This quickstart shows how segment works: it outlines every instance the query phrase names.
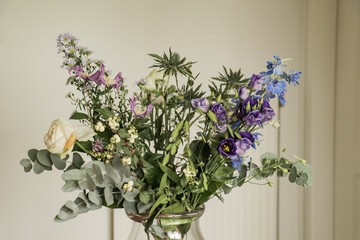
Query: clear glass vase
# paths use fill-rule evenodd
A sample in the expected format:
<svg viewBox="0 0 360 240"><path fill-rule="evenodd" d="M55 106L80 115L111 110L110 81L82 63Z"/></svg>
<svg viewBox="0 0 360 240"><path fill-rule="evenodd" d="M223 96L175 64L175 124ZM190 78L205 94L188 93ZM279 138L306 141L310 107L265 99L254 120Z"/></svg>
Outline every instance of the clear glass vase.
<svg viewBox="0 0 360 240"><path fill-rule="evenodd" d="M172 214L160 214L153 222L153 223L146 234L144 224L148 218L148 214L141 214L127 213L127 215L133 222L133 226L129 235L128 240L194 240L204 240L203 236L200 229L199 218L203 215L205 207L202 205L198 207L198 208L191 212L178 213Z"/></svg>

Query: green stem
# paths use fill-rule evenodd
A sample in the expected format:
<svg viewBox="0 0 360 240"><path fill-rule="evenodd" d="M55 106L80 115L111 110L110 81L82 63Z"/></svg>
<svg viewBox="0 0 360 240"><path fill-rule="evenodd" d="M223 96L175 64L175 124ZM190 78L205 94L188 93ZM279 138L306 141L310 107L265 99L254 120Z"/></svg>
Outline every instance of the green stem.
<svg viewBox="0 0 360 240"><path fill-rule="evenodd" d="M78 141L74 142L76 143L76 145L86 153L89 154L89 151L84 148Z"/></svg>

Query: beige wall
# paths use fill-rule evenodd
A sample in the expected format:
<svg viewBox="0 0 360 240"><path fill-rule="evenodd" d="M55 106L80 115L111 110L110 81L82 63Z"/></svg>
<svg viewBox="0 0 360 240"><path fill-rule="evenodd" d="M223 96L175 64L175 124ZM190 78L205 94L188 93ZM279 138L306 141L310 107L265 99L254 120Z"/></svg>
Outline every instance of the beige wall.
<svg viewBox="0 0 360 240"><path fill-rule="evenodd" d="M264 69L266 61L274 54L295 59L292 64L294 68L304 71L310 55L307 51L309 22L317 20L314 12L308 13L309 3L304 0L265 0L217 1L213 0L131 1L80 1L0 0L0 7L0 152L0 192L0 239L20 240L25 239L111 239L111 214L104 209L84 215L64 224L55 224L51 220L65 200L72 199L75 195L62 193L60 189L62 184L59 171L40 175L24 174L18 162L30 147L43 148L42 138L52 120L58 117L68 117L73 108L64 97L70 89L64 85L68 74L60 67L62 58L56 54L55 39L59 33L68 31L79 37L82 44L95 50L95 56L105 60L107 66L115 72L122 71L130 88L134 88L133 83L146 75L151 61L147 53L160 53L170 47L198 63L194 69L201 72L200 79L204 83L221 69L222 64L234 68L241 66L244 73L248 76ZM225 204L215 201L210 202L201 223L206 239L288 240L289 234L293 234L291 239L303 239L303 192L295 186L290 187L282 181L273 188L252 185L236 190L226 198ZM304 104L304 85L289 92L289 104L280 112L284 127L280 134L274 129L266 129L265 150L277 151L284 143L288 143L288 151L300 155L304 155L304 112L306 108ZM115 214L115 239L125 239L130 225L120 209ZM313 2L325 5L324 1L317 0ZM279 210L279 195L282 206Z"/></svg>

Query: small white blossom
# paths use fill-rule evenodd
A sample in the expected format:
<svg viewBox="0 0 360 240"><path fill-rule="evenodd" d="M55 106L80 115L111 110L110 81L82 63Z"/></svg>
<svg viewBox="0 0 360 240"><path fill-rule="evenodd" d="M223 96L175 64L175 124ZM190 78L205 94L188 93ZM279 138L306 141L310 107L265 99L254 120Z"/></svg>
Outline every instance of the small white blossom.
<svg viewBox="0 0 360 240"><path fill-rule="evenodd" d="M129 182L123 185L123 189L126 191L132 191L133 189L133 185L134 185L133 181L129 181Z"/></svg>
<svg viewBox="0 0 360 240"><path fill-rule="evenodd" d="M113 118L111 118L111 117L107 119L109 127L113 130L118 130L119 126L119 123L117 122L115 117Z"/></svg>
<svg viewBox="0 0 360 240"><path fill-rule="evenodd" d="M114 134L112 138L111 136L110 142L113 143L119 143L120 141L120 136L117 134L115 134L115 136Z"/></svg>
<svg viewBox="0 0 360 240"><path fill-rule="evenodd" d="M129 136L131 137L127 138L130 143L134 143L137 138L138 138L138 134L136 130L137 129L132 128L128 130L127 133L131 135Z"/></svg>
<svg viewBox="0 0 360 240"><path fill-rule="evenodd" d="M76 61L75 60L71 58L71 60L70 58L67 62L66 60L66 65L70 68L74 66L76 63Z"/></svg>
<svg viewBox="0 0 360 240"><path fill-rule="evenodd" d="M191 166L187 166L184 170L183 168L183 172L187 178L191 177L195 177L196 175L196 174L195 170L193 170L189 167Z"/></svg>
<svg viewBox="0 0 360 240"><path fill-rule="evenodd" d="M129 157L125 157L121 159L121 160L124 166L125 165L130 165L131 163L131 158Z"/></svg>
<svg viewBox="0 0 360 240"><path fill-rule="evenodd" d="M102 122L97 122L97 123L94 128L95 128L96 131L100 132L104 132L105 128L105 127Z"/></svg>

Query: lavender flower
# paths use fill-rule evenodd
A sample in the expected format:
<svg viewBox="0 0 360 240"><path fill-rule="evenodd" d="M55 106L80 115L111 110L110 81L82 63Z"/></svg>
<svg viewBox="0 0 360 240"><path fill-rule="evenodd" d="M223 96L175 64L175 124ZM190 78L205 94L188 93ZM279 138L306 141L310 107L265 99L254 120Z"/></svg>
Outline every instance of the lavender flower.
<svg viewBox="0 0 360 240"><path fill-rule="evenodd" d="M136 105L136 101L137 101L136 97L134 97L129 99L130 103L131 110L135 116L144 118L151 112L154 107L154 105L152 103L145 108L146 107L140 107Z"/></svg>
<svg viewBox="0 0 360 240"><path fill-rule="evenodd" d="M236 154L239 155L244 155L249 148L250 150L250 148L252 144L252 143L249 139L245 138L241 138L241 139L235 141L236 147Z"/></svg>
<svg viewBox="0 0 360 240"><path fill-rule="evenodd" d="M261 104L260 112L261 114L264 118L262 122L262 124L266 124L267 123L275 117L275 113L273 109L271 108L269 103L265 100L264 101L262 105Z"/></svg>
<svg viewBox="0 0 360 240"><path fill-rule="evenodd" d="M253 74L250 80L249 85L252 88L256 91L260 90L262 87L264 80L263 80L261 75L257 75Z"/></svg>
<svg viewBox="0 0 360 240"><path fill-rule="evenodd" d="M252 126L260 124L264 120L264 116L261 114L259 110L253 110L255 111L251 111L246 117L245 116L243 120L247 121L246 122L247 127L248 126Z"/></svg>
<svg viewBox="0 0 360 240"><path fill-rule="evenodd" d="M238 95L241 100L245 100L248 96L250 91L244 86L243 86L241 87L240 88L238 94Z"/></svg>
<svg viewBox="0 0 360 240"><path fill-rule="evenodd" d="M207 113L209 111L210 105L209 101L205 98L199 98L195 99L192 99L191 102L192 106L195 108L199 107L201 111L204 111L202 112Z"/></svg>
<svg viewBox="0 0 360 240"><path fill-rule="evenodd" d="M225 124L226 122L226 111L223 106L219 103L214 103L216 104L212 105L211 110L216 116L218 121L219 121Z"/></svg>

